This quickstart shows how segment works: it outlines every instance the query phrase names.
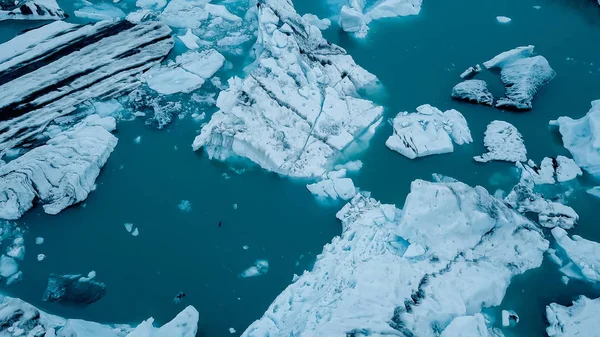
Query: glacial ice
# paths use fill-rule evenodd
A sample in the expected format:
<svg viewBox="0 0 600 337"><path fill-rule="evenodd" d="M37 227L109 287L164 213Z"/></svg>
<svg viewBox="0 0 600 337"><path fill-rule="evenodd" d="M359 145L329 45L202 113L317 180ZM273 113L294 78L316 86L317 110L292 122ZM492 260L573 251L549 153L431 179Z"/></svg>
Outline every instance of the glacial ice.
<svg viewBox="0 0 600 337"><path fill-rule="evenodd" d="M578 176L582 175L582 171L572 159L560 155L555 158L544 157L539 167L531 160L526 163L517 162L516 165L521 171L522 180L525 175L537 185L542 184L552 184L566 182L574 179Z"/></svg>
<svg viewBox="0 0 600 337"><path fill-rule="evenodd" d="M488 151L482 155L474 157L474 160L480 162L487 162L492 160L496 160L514 162L523 162L527 160L527 152L521 135L514 126L506 122L497 120L492 122L487 126L484 137L484 144Z"/></svg>
<svg viewBox="0 0 600 337"><path fill-rule="evenodd" d="M546 316L549 326L545 329L549 337L573 337L575 336L596 337L600 336L600 322L598 319L598 314L600 311L600 299L590 299L584 296L580 296L570 307L560 305L556 303L552 303L546 307Z"/></svg>
<svg viewBox="0 0 600 337"><path fill-rule="evenodd" d="M572 155L575 162L580 167L596 178L600 178L600 100L596 100L591 103L591 108L585 116L579 119L573 119L569 117L560 117L555 121L551 121L551 125L558 125L559 131L562 136L564 146Z"/></svg>
<svg viewBox="0 0 600 337"><path fill-rule="evenodd" d="M368 140L381 120L383 109L369 101L357 98L358 90L376 82L376 77L355 64L343 49L327 42L322 36L320 30L297 14L290 2L267 0L260 3L258 10L258 38L254 48L256 60L245 79L234 77L229 80L229 88L221 92L217 101L218 110L192 143L194 151L202 148L209 158L224 161L229 159L244 158L256 163L264 169L286 176L302 178L319 178L333 167L360 140Z"/></svg>
<svg viewBox="0 0 600 337"><path fill-rule="evenodd" d="M374 20L385 18L391 18L401 16L418 15L421 9L422 0L384 0L378 1L372 6L366 6L365 0L348 0L348 3L341 8L339 24L342 29L347 32L353 33L358 37L365 37L368 31L368 24Z"/></svg>
<svg viewBox="0 0 600 337"><path fill-rule="evenodd" d="M596 186L592 188L587 190L586 192L591 195L595 197L600 198L600 186Z"/></svg>
<svg viewBox="0 0 600 337"><path fill-rule="evenodd" d="M263 275L267 273L269 269L269 265L268 261L263 259L258 259L260 260L256 260L254 265L243 271L240 275L241 278L246 278L259 276Z"/></svg>
<svg viewBox="0 0 600 337"><path fill-rule="evenodd" d="M348 334L394 335L434 337L450 325L455 318L478 314L482 308L499 305L513 276L540 266L548 243L537 226L479 187L473 188L459 182L431 183L416 179L412 184L403 210L395 212L396 216L385 216L384 209L391 208L361 194L356 195L337 215L342 222L343 234L325 246L311 272L307 271L277 297L262 318L253 323L241 336L247 337L268 336L344 336ZM417 244L424 248L425 254L412 258L402 257L409 244Z"/></svg>
<svg viewBox="0 0 600 337"><path fill-rule="evenodd" d="M75 16L82 18L85 18L96 21L109 20L118 20L122 19L126 17L125 13L120 9L112 4L104 3L97 4L85 6L74 11Z"/></svg>
<svg viewBox="0 0 600 337"><path fill-rule="evenodd" d="M346 177L346 169L341 169L343 170L329 172L321 181L307 185L307 189L317 198L322 200L327 199L336 200L340 199L346 201L350 200L356 195L357 191L352 180L352 179Z"/></svg>
<svg viewBox="0 0 600 337"><path fill-rule="evenodd" d="M454 152L453 142L459 145L473 142L467 122L462 114L454 109L443 112L428 104L418 106L415 113L401 112L393 119L393 134L387 139L386 144L387 147L411 159L430 155Z"/></svg>
<svg viewBox="0 0 600 337"><path fill-rule="evenodd" d="M451 96L456 99L487 105L493 105L493 96L488 89L486 81L481 80L467 80L457 84L452 90Z"/></svg>
<svg viewBox="0 0 600 337"><path fill-rule="evenodd" d="M497 68L501 69L500 75L506 89L505 96L497 100L496 107L500 108L505 107L521 110L530 110L532 107L532 99L541 87L551 81L556 74L547 61L543 56L533 56L533 52L534 46L531 45L523 47L519 47L509 51L501 53L492 59L484 63L485 68Z"/></svg>
<svg viewBox="0 0 600 337"><path fill-rule="evenodd" d="M66 18L66 14L59 6L56 0L32 0L26 1L4 0L0 0L0 21L7 20L61 20Z"/></svg>
<svg viewBox="0 0 600 337"><path fill-rule="evenodd" d="M460 75L461 78L464 79L472 78L474 76L482 70L481 66L478 64L474 65L476 66L472 66L468 68L462 73Z"/></svg>
<svg viewBox="0 0 600 337"><path fill-rule="evenodd" d="M331 22L328 18L323 19L319 19L316 15L308 13L309 14L304 14L302 17L310 24L315 26L321 30L325 30L329 28L331 26Z"/></svg>
<svg viewBox="0 0 600 337"><path fill-rule="evenodd" d="M593 283L600 282L600 243L588 240L576 235L569 238L566 231L561 228L553 228L552 233L559 247L559 253L564 253L565 257L563 264L571 273L567 276L581 279Z"/></svg>
<svg viewBox="0 0 600 337"><path fill-rule="evenodd" d="M502 310L501 315L502 326L507 327L508 327L519 322L519 317L515 311L511 310Z"/></svg>
<svg viewBox="0 0 600 337"><path fill-rule="evenodd" d="M115 120L111 117L100 118L96 115L91 115L70 129L59 134L42 145L30 151L0 168L0 219L18 219L26 211L33 206L33 201L38 198L44 205L44 211L49 214L56 214L68 206L85 200L93 186L100 170L117 144L117 138L110 133L115 127Z"/></svg>
<svg viewBox="0 0 600 337"><path fill-rule="evenodd" d="M507 23L511 22L511 18L504 16L497 16L496 19L499 23Z"/></svg>
<svg viewBox="0 0 600 337"><path fill-rule="evenodd" d="M0 276L4 278L8 278L18 272L18 264L15 260L14 258L2 254L0 257Z"/></svg>
<svg viewBox="0 0 600 337"><path fill-rule="evenodd" d="M478 313L471 316L462 316L454 318L448 326L441 333L440 337L491 337L492 335L488 332L488 328L486 327L485 320L482 314Z"/></svg>
<svg viewBox="0 0 600 337"><path fill-rule="evenodd" d="M188 29L185 35L181 35L177 37L181 40L188 49L198 49L199 47L200 39L198 36L194 35L191 29Z"/></svg>
<svg viewBox="0 0 600 337"><path fill-rule="evenodd" d="M42 299L43 301L52 302L60 301L81 304L90 304L97 301L106 294L106 286L104 283L96 281L89 277L85 277L79 274L73 275L61 275L51 274L48 280L48 283Z"/></svg>

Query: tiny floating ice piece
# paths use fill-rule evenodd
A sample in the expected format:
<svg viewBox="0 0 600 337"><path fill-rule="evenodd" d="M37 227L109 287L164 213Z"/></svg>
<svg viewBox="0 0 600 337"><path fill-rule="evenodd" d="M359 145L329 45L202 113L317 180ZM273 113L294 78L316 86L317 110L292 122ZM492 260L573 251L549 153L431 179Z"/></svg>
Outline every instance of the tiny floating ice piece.
<svg viewBox="0 0 600 337"><path fill-rule="evenodd" d="M511 22L511 18L504 16L497 16L496 19L499 23L507 23Z"/></svg>
<svg viewBox="0 0 600 337"><path fill-rule="evenodd" d="M191 202L188 200L180 200L182 201L178 204L178 208L183 212L190 212L192 208Z"/></svg>
<svg viewBox="0 0 600 337"><path fill-rule="evenodd" d="M514 311L510 310L502 310L502 325L505 327L509 327L509 326L517 324L519 321L519 316Z"/></svg>
<svg viewBox="0 0 600 337"><path fill-rule="evenodd" d="M135 144L140 144L141 142L141 136L139 136L135 138L134 141Z"/></svg>
<svg viewBox="0 0 600 337"><path fill-rule="evenodd" d="M42 237L38 237L35 239L35 243L39 245L44 243L44 238Z"/></svg>
<svg viewBox="0 0 600 337"><path fill-rule="evenodd" d="M37 256L37 260L40 261L44 260L46 257L46 255L44 254L38 254Z"/></svg>
<svg viewBox="0 0 600 337"><path fill-rule="evenodd" d="M131 233L133 229L133 224L131 223L125 223L124 226L127 231Z"/></svg>
<svg viewBox="0 0 600 337"><path fill-rule="evenodd" d="M137 237L139 234L138 228L136 227L131 234L133 234L131 235Z"/></svg>
<svg viewBox="0 0 600 337"><path fill-rule="evenodd" d="M229 332L232 334L235 334L236 332L237 331L233 328L229 328Z"/></svg>
<svg viewBox="0 0 600 337"><path fill-rule="evenodd" d="M258 259L260 260L256 260L254 265L241 273L240 277L245 278L259 276L263 275L267 273L269 269L269 265L268 261L263 259Z"/></svg>

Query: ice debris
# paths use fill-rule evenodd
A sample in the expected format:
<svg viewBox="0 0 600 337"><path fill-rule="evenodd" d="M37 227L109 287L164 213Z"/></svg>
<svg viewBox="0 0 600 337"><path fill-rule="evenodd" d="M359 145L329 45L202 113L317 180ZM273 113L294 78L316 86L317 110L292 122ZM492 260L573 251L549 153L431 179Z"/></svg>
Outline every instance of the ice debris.
<svg viewBox="0 0 600 337"><path fill-rule="evenodd" d="M474 76L482 70L481 66L478 64L474 65L476 66L472 66L468 68L462 73L461 72L460 76L462 79L466 79L470 78Z"/></svg>
<svg viewBox="0 0 600 337"><path fill-rule="evenodd" d="M556 74L547 61L543 56L533 56L533 52L534 46L531 45L523 47L519 47L512 50L501 53L492 59L484 63L485 68L501 68L500 77L506 88L505 97L497 99L496 106L500 108L505 107L521 110L530 110L532 107L532 99L541 87L551 81Z"/></svg>
<svg viewBox="0 0 600 337"><path fill-rule="evenodd" d="M348 0L346 5L341 8L339 24L342 29L347 32L353 33L358 37L365 37L369 29L368 26L372 21L385 18L391 18L401 16L418 15L421 9L422 0L383 0L375 2L373 6L366 6L366 1L362 0Z"/></svg>
<svg viewBox="0 0 600 337"><path fill-rule="evenodd" d="M44 254L38 254L37 256L37 260L39 261L43 261L46 257L46 255Z"/></svg>
<svg viewBox="0 0 600 337"><path fill-rule="evenodd" d="M451 96L456 99L468 101L474 103L478 103L486 105L493 105L494 97L488 89L487 84L484 80L466 80L456 85L452 90Z"/></svg>
<svg viewBox="0 0 600 337"><path fill-rule="evenodd" d="M584 280L593 283L600 282L600 243L588 240L574 234L570 239L565 230L561 228L553 228L552 233L559 248L557 252L560 258L558 262L562 265L561 271L569 277Z"/></svg>
<svg viewBox="0 0 600 337"><path fill-rule="evenodd" d="M61 275L51 274L48 280L48 283L42 299L44 301L51 302L60 301L83 304L90 304L97 301L106 294L106 285L91 278L82 276L81 274L71 275Z"/></svg>
<svg viewBox="0 0 600 337"><path fill-rule="evenodd" d="M550 124L558 126L565 147L572 155L575 162L580 167L596 178L600 178L600 100L596 100L591 103L591 108L585 116L579 119L573 119L569 117L560 117L555 121L551 121Z"/></svg>
<svg viewBox="0 0 600 337"><path fill-rule="evenodd" d="M507 23L511 22L511 18L504 16L497 16L496 19L499 23Z"/></svg>
<svg viewBox="0 0 600 337"><path fill-rule="evenodd" d="M240 275L241 278L246 278L259 276L263 275L267 273L269 269L269 265L268 261L263 259L258 259L260 260L256 260L254 265L243 271Z"/></svg>
<svg viewBox="0 0 600 337"><path fill-rule="evenodd" d="M34 200L38 199L43 205L44 211L49 214L56 214L71 205L85 200L91 190L102 167L106 162L117 143L117 138L110 133L115 127L115 120L111 117L101 118L97 115L91 115L72 128L47 141L45 145L37 147L0 168L0 219L19 219L23 213L32 207Z"/></svg>
<svg viewBox="0 0 600 337"><path fill-rule="evenodd" d="M235 334L236 332L237 331L233 328L230 328L227 330L231 333L229 334Z"/></svg>
<svg viewBox="0 0 600 337"><path fill-rule="evenodd" d="M586 192L591 195L595 197L600 198L600 186L596 186L592 188L587 190Z"/></svg>
<svg viewBox="0 0 600 337"><path fill-rule="evenodd" d="M411 159L430 155L454 152L453 142L459 145L473 142L467 122L462 114L454 109L443 112L428 104L418 106L415 113L401 112L393 119L393 134L387 139L386 144L387 147Z"/></svg>
<svg viewBox="0 0 600 337"><path fill-rule="evenodd" d="M190 201L188 200L180 200L182 201L178 204L178 208L183 212L190 212L192 208L192 205Z"/></svg>
<svg viewBox="0 0 600 337"><path fill-rule="evenodd" d="M341 169L341 170L329 172L321 181L307 185L307 189L316 197L322 200L327 199L336 200L340 199L346 201L350 200L356 195L357 191L352 180L352 179L346 177L346 169Z"/></svg>
<svg viewBox="0 0 600 337"><path fill-rule="evenodd" d="M256 60L245 79L234 77L229 80L229 88L221 92L217 101L218 112L212 115L210 122L203 127L193 143L194 151L202 148L210 158L224 161L228 159L244 158L256 163L264 169L286 176L302 178L318 178L330 170L345 153L358 147L357 141L369 139L381 121L383 109L369 101L357 98L359 90L377 82L376 77L354 63L353 59L341 48L326 41L318 28L310 24L294 11L291 1L265 0L258 7L258 38L254 48Z"/></svg>
<svg viewBox="0 0 600 337"><path fill-rule="evenodd" d="M578 176L582 175L582 171L572 159L560 155L555 158L545 157L539 166L537 165L531 160L526 163L517 162L516 165L521 171L521 180L523 180L525 176L533 181L533 183L537 185L544 184L552 184L566 182L574 179Z"/></svg>
<svg viewBox="0 0 600 337"><path fill-rule="evenodd" d="M133 229L133 224L131 223L125 223L124 226L127 231L127 232L131 233Z"/></svg>
<svg viewBox="0 0 600 337"><path fill-rule="evenodd" d="M491 333L492 329L486 327L485 319L483 315L479 313L472 316L462 316L454 318L448 326L441 333L440 337L487 337L502 336L495 333Z"/></svg>
<svg viewBox="0 0 600 337"><path fill-rule="evenodd" d="M515 311L511 310L502 310L501 315L502 326L507 327L516 325L519 321L519 317Z"/></svg>
<svg viewBox="0 0 600 337"><path fill-rule="evenodd" d="M199 47L200 39L198 36L194 35L191 29L188 29L185 35L178 36L180 40L181 40L188 49L198 49Z"/></svg>
<svg viewBox="0 0 600 337"><path fill-rule="evenodd" d="M480 156L474 157L474 160L480 162L487 162L493 160L497 160L513 162L523 162L527 160L527 152L521 135L518 131L512 124L502 121L497 120L492 122L487 126L484 137L484 144L488 151L488 152Z"/></svg>
<svg viewBox="0 0 600 337"><path fill-rule="evenodd" d="M336 215L342 222L342 234L324 247L311 272L307 271L279 295L261 318L248 327L242 336L343 336L354 331L357 335L364 331L372 335L395 335L433 337L451 325L454 318L478 314L484 307L496 306L501 303L512 277L541 265L548 243L540 229L534 224L479 187L473 188L459 182L431 183L416 179L412 184L403 209L388 215L388 208L395 210L393 205L385 206L374 200L359 194ZM403 258L407 245L419 244L426 252L415 258ZM481 318L477 320L468 326L483 330ZM473 336L486 336L484 332L478 335L471 331ZM443 336L455 336L449 332Z"/></svg>
<svg viewBox="0 0 600 337"><path fill-rule="evenodd" d="M552 303L546 307L546 316L549 326L545 329L549 337L568 337L577 336L596 337L600 336L600 322L598 319L598 314L600 311L600 299L590 299L584 296L580 296L570 307L560 305L556 303Z"/></svg>
<svg viewBox="0 0 600 337"><path fill-rule="evenodd" d="M35 242L38 245L40 245L44 243L44 238L42 237L36 237Z"/></svg>
<svg viewBox="0 0 600 337"><path fill-rule="evenodd" d="M331 25L331 21L328 19L319 19L316 15L312 14L308 13L310 14L304 14L302 17L310 24L315 26L321 30L325 30L329 28Z"/></svg>
<svg viewBox="0 0 600 337"><path fill-rule="evenodd" d="M26 1L22 0L0 0L0 21L7 20L61 20L67 17L64 11L59 6L56 0L30 0Z"/></svg>

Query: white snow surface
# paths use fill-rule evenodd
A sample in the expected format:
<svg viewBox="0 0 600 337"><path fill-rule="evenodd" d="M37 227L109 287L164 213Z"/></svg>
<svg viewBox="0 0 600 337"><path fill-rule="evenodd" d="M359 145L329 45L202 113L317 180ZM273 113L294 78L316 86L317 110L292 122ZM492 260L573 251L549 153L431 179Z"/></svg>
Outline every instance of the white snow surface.
<svg viewBox="0 0 600 337"><path fill-rule="evenodd" d="M491 122L486 129L484 137L484 144L487 148L488 152L480 156L473 157L475 161L482 162L487 162L493 160L497 160L513 162L523 162L527 160L527 152L521 135L518 131L512 124L502 121L495 120Z"/></svg>
<svg viewBox="0 0 600 337"><path fill-rule="evenodd" d="M365 37L369 29L368 24L374 20L397 17L401 16L418 15L421 9L422 0L381 0L376 2L371 6L366 6L365 0L348 0L346 5L341 8L339 24L342 29L347 32L353 33L358 37Z"/></svg>
<svg viewBox="0 0 600 337"><path fill-rule="evenodd" d="M59 6L56 0L31 0L25 2L14 8L7 10L0 9L0 21L7 20L61 20L66 18L66 14ZM24 14L22 10L23 6L28 8L31 14ZM19 1L15 1L16 4L22 3Z"/></svg>
<svg viewBox="0 0 600 337"><path fill-rule="evenodd" d="M392 335L439 336L434 328L444 330L456 317L476 315L485 307L500 305L512 276L540 266L548 244L535 224L518 214L480 187L472 188L460 182L445 182L433 183L416 179L413 184L402 211L359 194L336 215L342 222L343 233L326 246L318 257L312 271L307 271L277 297L262 318L253 323L242 335L246 337L267 336L343 336L350 332L367 332L372 336ZM403 256L409 245L418 244L426 251L420 256L407 258Z"/></svg>
<svg viewBox="0 0 600 337"><path fill-rule="evenodd" d="M451 95L453 98L486 105L492 105L494 100L493 96L489 90L486 82L482 80L466 80L455 85L452 90Z"/></svg>
<svg viewBox="0 0 600 337"><path fill-rule="evenodd" d="M490 335L487 328L485 323L485 319L482 314L478 313L471 316L462 316L454 318L451 323L447 326L441 334L440 337L489 337Z"/></svg>
<svg viewBox="0 0 600 337"><path fill-rule="evenodd" d="M600 243L588 240L574 234L570 239L565 230L561 228L553 228L552 233L561 251L566 257L567 267L573 273L567 276L581 279L593 283L600 282ZM570 261L573 265L568 265Z"/></svg>
<svg viewBox="0 0 600 337"><path fill-rule="evenodd" d="M471 134L466 120L462 114L454 109L443 112L428 104L418 106L415 113L402 112L397 115L392 122L393 128L393 134L387 139L386 144L387 147L411 159L430 155L448 153L454 151L453 142L459 145L470 143L472 142Z"/></svg>
<svg viewBox="0 0 600 337"><path fill-rule="evenodd" d="M22 214L33 206L33 200L38 199L43 205L44 211L49 214L56 214L71 205L83 201L92 189L103 165L105 164L117 143L117 138L110 133L116 126L115 118L109 117L102 118L97 115L91 115L70 129L47 141L45 145L37 147L5 165L0 167L0 218L13 220L20 218Z"/></svg>
<svg viewBox="0 0 600 337"><path fill-rule="evenodd" d="M472 66L468 68L462 73L460 75L461 79L470 78L474 76L482 70L481 66L478 64L474 65L476 66Z"/></svg>
<svg viewBox="0 0 600 337"><path fill-rule="evenodd" d="M346 177L346 168L341 170L329 172L322 181L307 185L307 189L316 197L321 200L326 199L336 200L340 199L346 201L350 200L356 195L357 191L353 182L352 179Z"/></svg>
<svg viewBox="0 0 600 337"><path fill-rule="evenodd" d="M254 265L250 267L243 271L240 275L241 278L246 278L259 276L263 275L267 273L269 269L269 265L268 261L263 259L258 259L260 260L256 260Z"/></svg>
<svg viewBox="0 0 600 337"><path fill-rule="evenodd" d="M598 314L600 311L600 299L590 299L582 295L580 298L573 302L573 305L568 307L553 303L546 307L546 315L549 325L545 330L549 337L571 337L575 336L596 337L600 337L600 320L598 320Z"/></svg>
<svg viewBox="0 0 600 337"><path fill-rule="evenodd" d="M496 19L499 23L507 23L511 22L511 18L504 16L497 16Z"/></svg>
<svg viewBox="0 0 600 337"><path fill-rule="evenodd" d="M331 22L328 18L323 19L319 19L316 15L308 13L309 14L304 14L302 17L310 24L315 26L321 30L325 30L329 28L331 26Z"/></svg>
<svg viewBox="0 0 600 337"><path fill-rule="evenodd" d="M229 88L221 92L216 104L220 110L214 114L193 142L193 150L203 149L209 158L224 161L228 159L244 158L256 163L264 169L286 176L301 178L319 178L332 168L347 152L358 149L359 141L367 141L381 121L383 109L369 101L358 98L358 90L377 82L376 77L355 64L351 57L340 47L330 44L321 36L321 31L297 14L289 1L266 0L258 7L258 38L254 48L257 58L245 80L237 77L229 79Z"/></svg>
<svg viewBox="0 0 600 337"><path fill-rule="evenodd" d="M573 119L569 117L560 117L555 121L550 122L553 125L558 125L559 131L562 136L563 143L566 149L572 154L573 158L577 165L599 180L600 176L600 100L596 100L591 103L592 107L586 115L579 119Z"/></svg>

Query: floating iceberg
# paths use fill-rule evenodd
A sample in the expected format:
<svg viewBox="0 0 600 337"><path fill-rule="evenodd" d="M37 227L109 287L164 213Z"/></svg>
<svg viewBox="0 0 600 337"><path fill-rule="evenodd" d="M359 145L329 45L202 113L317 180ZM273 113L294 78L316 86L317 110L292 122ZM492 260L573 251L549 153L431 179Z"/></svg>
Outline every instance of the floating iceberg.
<svg viewBox="0 0 600 337"><path fill-rule="evenodd" d="M269 264L267 260L259 259L260 260L256 260L254 265L243 271L240 275L241 278L246 278L259 276L263 275L267 273L269 269Z"/></svg>
<svg viewBox="0 0 600 337"><path fill-rule="evenodd" d="M336 200L340 199L346 201L350 200L356 195L357 191L352 180L352 179L346 177L346 169L341 169L343 170L329 172L323 180L306 186L308 190L319 199L323 200L326 199Z"/></svg>
<svg viewBox="0 0 600 337"><path fill-rule="evenodd" d="M521 135L514 126L506 122L497 120L491 122L486 129L484 137L484 144L488 151L488 152L480 156L474 157L474 160L480 162L487 162L492 160L496 160L514 162L523 162L527 160L527 152Z"/></svg>
<svg viewBox="0 0 600 337"><path fill-rule="evenodd" d="M242 335L246 337L267 336L341 336L357 334L433 337L452 325L454 318L478 314L482 308L499 305L513 276L540 266L548 243L537 226L505 205L502 201L491 196L481 187L472 188L460 182L431 183L416 179L412 184L402 211L359 194L336 215L342 222L343 233L326 246L318 257L312 271L307 271L277 297L262 318L252 324ZM422 247L407 255L408 248L413 245ZM480 317L474 329L484 329Z"/></svg>
<svg viewBox="0 0 600 337"><path fill-rule="evenodd" d="M551 81L556 74L547 61L543 56L533 56L533 52L534 46L529 45L525 47L519 47L509 51L501 53L492 59L483 63L486 68L501 68L501 79L506 88L505 97L498 99L495 106L500 108L505 107L521 110L530 110L532 107L532 99L541 87Z"/></svg>
<svg viewBox="0 0 600 337"><path fill-rule="evenodd" d="M576 235L569 238L565 230L561 228L553 228L552 233L559 247L559 253L564 253L565 257L563 264L565 271L568 271L568 276L588 281L593 283L600 282L600 243L588 240Z"/></svg>
<svg viewBox="0 0 600 337"><path fill-rule="evenodd" d="M0 21L7 20L61 20L67 17L64 11L59 6L56 0L32 0L28 1L18 0L0 0Z"/></svg>
<svg viewBox="0 0 600 337"><path fill-rule="evenodd" d="M422 0L384 0L378 1L372 6L366 6L365 0L349 0L347 5L342 6L340 14L339 25L344 31L352 33L359 37L365 37L369 29L368 24L374 20L385 18L391 18L401 16L418 15L421 9Z"/></svg>
<svg viewBox="0 0 600 337"><path fill-rule="evenodd" d="M496 19L499 23L508 23L512 21L512 19L508 17L504 16L497 16Z"/></svg>
<svg viewBox="0 0 600 337"><path fill-rule="evenodd" d="M0 168L0 219L17 219L26 211L33 206L33 201L38 198L44 205L44 211L49 214L56 214L71 205L85 200L92 189L102 167L106 162L117 143L117 138L110 133L115 127L115 120L111 117L100 118L96 115L91 115L72 128L59 134L48 141L45 145L37 147Z"/></svg>
<svg viewBox="0 0 600 337"><path fill-rule="evenodd" d="M454 109L443 112L436 108L428 104L417 107L417 112L413 113L403 112L398 114L393 121L393 134L386 140L386 146L391 149L398 152L411 159L430 155L448 153L454 151L453 142L459 145L473 142L467 122L462 114Z"/></svg>
<svg viewBox="0 0 600 337"><path fill-rule="evenodd" d="M549 337L570 337L577 336L596 337L600 336L600 322L598 319L598 314L600 311L600 299L590 299L582 295L578 300L574 301L572 306L568 307L553 303L546 307L546 315L549 326L545 329Z"/></svg>
<svg viewBox="0 0 600 337"><path fill-rule="evenodd" d="M600 179L600 100L596 100L591 103L592 107L584 117L575 120L569 117L561 117L556 120L551 122L551 125L558 125L565 148L571 153L577 165L595 177Z"/></svg>
<svg viewBox="0 0 600 337"><path fill-rule="evenodd" d="M234 77L229 80L229 88L221 92L217 101L218 110L192 143L194 151L202 148L210 158L224 161L228 159L244 158L256 163L264 169L286 176L308 178L319 178L332 168L360 140L368 140L381 121L383 109L369 101L357 98L358 90L376 82L376 77L355 64L351 57L341 48L331 44L322 37L321 31L297 14L290 2L268 0L260 2L258 9L259 26L257 43L254 47L257 57L252 69L245 79Z"/></svg>
<svg viewBox="0 0 600 337"><path fill-rule="evenodd" d="M521 181L525 176L533 181L533 183L537 185L542 184L551 184L560 183L572 180L578 176L582 175L582 171L572 159L560 155L555 158L551 158L547 157L543 159L540 166L538 166L531 160L524 164L519 162L515 164L521 171Z"/></svg>
<svg viewBox="0 0 600 337"><path fill-rule="evenodd" d="M319 19L316 15L312 14L304 14L302 17L310 24L315 26L321 30L325 30L329 28L331 25L331 21L328 19Z"/></svg>
<svg viewBox="0 0 600 337"><path fill-rule="evenodd" d="M106 294L106 286L104 283L93 280L93 277L85 277L79 274L75 275L59 275L51 274L48 280L47 286L43 296L43 301L52 302L61 301L79 304L90 304L97 301Z"/></svg>
<svg viewBox="0 0 600 337"><path fill-rule="evenodd" d="M451 96L456 99L487 105L493 105L493 96L488 89L486 81L481 80L466 80L456 85L452 90Z"/></svg>
<svg viewBox="0 0 600 337"><path fill-rule="evenodd" d="M481 66L478 64L474 65L476 66L472 66L468 68L462 73L460 75L461 79L470 78L474 76L482 70Z"/></svg>

